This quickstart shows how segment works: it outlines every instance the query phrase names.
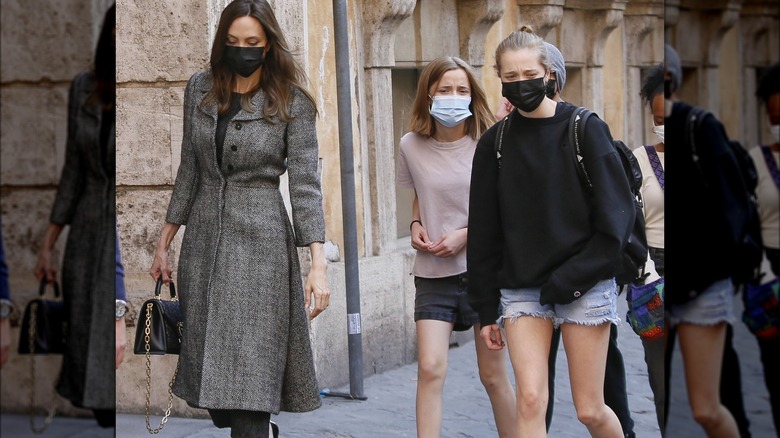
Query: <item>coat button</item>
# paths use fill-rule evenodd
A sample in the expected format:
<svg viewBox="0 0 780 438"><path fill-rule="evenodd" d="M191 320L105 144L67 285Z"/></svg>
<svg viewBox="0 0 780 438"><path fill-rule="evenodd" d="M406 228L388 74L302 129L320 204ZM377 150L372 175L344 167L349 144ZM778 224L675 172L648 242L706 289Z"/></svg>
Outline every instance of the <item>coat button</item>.
<svg viewBox="0 0 780 438"><path fill-rule="evenodd" d="M237 151L238 148L236 147L238 146L232 145L231 148L232 151Z"/></svg>
<svg viewBox="0 0 780 438"><path fill-rule="evenodd" d="M581 292L579 291L575 291L574 294L573 294L575 298L577 298L581 296Z"/></svg>
<svg viewBox="0 0 780 438"><path fill-rule="evenodd" d="M241 130L242 126L241 123L237 122L235 124L235 129L237 130Z"/></svg>
<svg viewBox="0 0 780 438"><path fill-rule="evenodd" d="M227 168L229 171L232 171L234 167L232 165L228 165Z"/></svg>

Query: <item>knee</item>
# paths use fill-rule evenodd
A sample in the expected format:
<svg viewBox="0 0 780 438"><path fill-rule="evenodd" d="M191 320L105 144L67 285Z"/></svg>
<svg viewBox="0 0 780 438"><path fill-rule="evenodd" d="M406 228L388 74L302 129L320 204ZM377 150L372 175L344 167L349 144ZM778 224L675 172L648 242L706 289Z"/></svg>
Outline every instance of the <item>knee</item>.
<svg viewBox="0 0 780 438"><path fill-rule="evenodd" d="M577 415L578 419L581 423L587 427L592 427L600 425L604 419L604 409L605 405L597 406L591 405L593 404L589 404L585 406L576 406Z"/></svg>
<svg viewBox="0 0 780 438"><path fill-rule="evenodd" d="M438 358L420 358L418 365L418 380L424 382L430 382L444 379L446 375L446 361Z"/></svg>
<svg viewBox="0 0 780 438"><path fill-rule="evenodd" d="M548 394L540 391L532 390L518 391L518 401L517 405L518 411L523 417L530 417L544 415L547 407L548 399Z"/></svg>
<svg viewBox="0 0 780 438"><path fill-rule="evenodd" d="M479 375L481 383L486 388L487 392L505 385L509 385L508 377L503 369L496 367L486 367L479 367Z"/></svg>
<svg viewBox="0 0 780 438"><path fill-rule="evenodd" d="M700 407L692 407L693 415L695 421L702 426L706 430L712 425L718 421L718 410L717 406L704 406Z"/></svg>

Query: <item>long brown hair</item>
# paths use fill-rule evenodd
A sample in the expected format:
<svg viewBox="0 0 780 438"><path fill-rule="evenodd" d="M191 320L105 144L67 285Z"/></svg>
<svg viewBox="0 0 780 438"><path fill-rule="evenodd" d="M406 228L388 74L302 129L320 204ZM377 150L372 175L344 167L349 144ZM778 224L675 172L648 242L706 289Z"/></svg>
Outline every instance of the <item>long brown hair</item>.
<svg viewBox="0 0 780 438"><path fill-rule="evenodd" d="M277 117L286 123L292 119L289 112L294 88L298 88L317 110L314 99L304 86L307 80L304 70L293 57L271 7L266 0L234 0L222 11L212 49L210 60L213 84L207 95L206 103L217 102L220 113L228 110L234 78L234 74L223 58L229 28L236 18L250 16L258 20L263 28L267 37L265 59L259 84L243 96L242 107L246 110L256 111L256 108L251 108L251 98L259 89L266 93L265 103L262 109L264 117L272 121Z"/></svg>
<svg viewBox="0 0 780 438"><path fill-rule="evenodd" d="M429 89L440 81L443 75L448 71L459 69L465 70L471 89L471 102L469 106L472 115L465 120L465 132L476 140L496 121L488 106L485 94L472 67L460 58L447 56L437 58L430 62L422 71L413 105L410 123L410 130L425 137L431 137L435 130L435 124L429 110L430 106Z"/></svg>

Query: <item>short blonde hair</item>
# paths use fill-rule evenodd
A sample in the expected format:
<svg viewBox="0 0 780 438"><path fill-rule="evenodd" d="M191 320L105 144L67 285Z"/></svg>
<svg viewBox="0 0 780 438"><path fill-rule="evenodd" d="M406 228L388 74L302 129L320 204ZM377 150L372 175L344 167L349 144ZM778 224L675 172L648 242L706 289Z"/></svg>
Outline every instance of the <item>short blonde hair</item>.
<svg viewBox="0 0 780 438"><path fill-rule="evenodd" d="M551 69L552 65L544 39L537 35L534 30L530 25L523 25L517 31L513 32L502 41L498 46L495 53L495 63L494 68L499 78L501 71L501 56L508 50L518 50L522 48L538 49L539 53L539 61L546 71Z"/></svg>
<svg viewBox="0 0 780 438"><path fill-rule="evenodd" d="M489 108L485 94L472 67L460 58L447 56L434 59L422 71L418 84L410 121L410 131L414 132L425 137L429 137L433 135L435 128L434 120L430 114L429 89L440 81L443 75L448 71L460 69L466 73L471 89L471 98L470 109L473 115L465 120L466 134L477 140L496 121Z"/></svg>

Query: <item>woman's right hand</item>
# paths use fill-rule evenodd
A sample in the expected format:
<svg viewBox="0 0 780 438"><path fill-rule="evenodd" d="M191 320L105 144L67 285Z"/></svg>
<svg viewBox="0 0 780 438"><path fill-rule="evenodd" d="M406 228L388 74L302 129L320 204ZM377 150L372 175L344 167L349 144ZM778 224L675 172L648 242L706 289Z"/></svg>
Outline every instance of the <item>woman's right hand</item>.
<svg viewBox="0 0 780 438"><path fill-rule="evenodd" d="M489 350L500 350L504 348L505 344L503 340L500 328L497 324L493 324L482 326L480 332L480 336L485 342Z"/></svg>
<svg viewBox="0 0 780 438"><path fill-rule="evenodd" d="M42 246L38 254L36 266L34 273L39 282L45 277L48 283L56 281L56 276L57 272L52 262L52 250Z"/></svg>
<svg viewBox="0 0 780 438"><path fill-rule="evenodd" d="M433 243L430 239L425 228L418 222L414 222L411 227L411 243L413 248L420 251L429 252L429 248Z"/></svg>
<svg viewBox="0 0 780 438"><path fill-rule="evenodd" d="M163 282L168 285L172 272L168 264L168 250L159 246L156 249L152 265L150 270L150 274L156 282L162 273Z"/></svg>

